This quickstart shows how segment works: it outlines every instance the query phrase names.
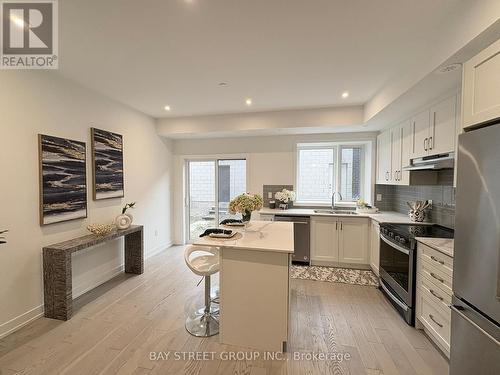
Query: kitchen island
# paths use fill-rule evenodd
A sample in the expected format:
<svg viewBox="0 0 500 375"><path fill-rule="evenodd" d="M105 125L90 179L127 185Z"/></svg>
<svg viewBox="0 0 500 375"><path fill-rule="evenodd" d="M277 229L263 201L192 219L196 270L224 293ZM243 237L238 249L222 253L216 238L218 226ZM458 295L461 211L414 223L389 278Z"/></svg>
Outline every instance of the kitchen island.
<svg viewBox="0 0 500 375"><path fill-rule="evenodd" d="M196 240L194 245L217 247L221 248L220 255L220 343L266 351L286 352L286 343L288 339L289 311L290 302L289 269L294 248L293 224L284 222L250 221L245 228L231 227L238 232L232 239L220 239L205 237Z"/></svg>

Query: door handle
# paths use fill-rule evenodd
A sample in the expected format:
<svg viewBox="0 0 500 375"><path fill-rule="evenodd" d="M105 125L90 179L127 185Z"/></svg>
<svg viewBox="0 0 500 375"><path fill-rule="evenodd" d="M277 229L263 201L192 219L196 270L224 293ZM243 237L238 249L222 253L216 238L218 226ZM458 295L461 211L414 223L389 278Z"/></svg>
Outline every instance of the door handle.
<svg viewBox="0 0 500 375"><path fill-rule="evenodd" d="M428 151L428 145L427 147L428 143L428 138L425 138L423 143L424 145L424 150L427 151Z"/></svg>
<svg viewBox="0 0 500 375"><path fill-rule="evenodd" d="M436 320L432 314L430 314L428 315L431 320L441 328L444 326Z"/></svg>
<svg viewBox="0 0 500 375"><path fill-rule="evenodd" d="M433 256L429 257L434 261L440 263L442 265L446 264L445 263L445 262Z"/></svg>
<svg viewBox="0 0 500 375"><path fill-rule="evenodd" d="M432 272L429 274L434 278L442 283L444 283L444 279L441 278L436 275Z"/></svg>
<svg viewBox="0 0 500 375"><path fill-rule="evenodd" d="M429 150L432 150L433 148L433 138L432 135L429 139L428 144Z"/></svg>
<svg viewBox="0 0 500 375"><path fill-rule="evenodd" d="M430 293L437 298L442 301L444 300L443 297L442 297L435 292L433 291L435 290L429 289Z"/></svg>

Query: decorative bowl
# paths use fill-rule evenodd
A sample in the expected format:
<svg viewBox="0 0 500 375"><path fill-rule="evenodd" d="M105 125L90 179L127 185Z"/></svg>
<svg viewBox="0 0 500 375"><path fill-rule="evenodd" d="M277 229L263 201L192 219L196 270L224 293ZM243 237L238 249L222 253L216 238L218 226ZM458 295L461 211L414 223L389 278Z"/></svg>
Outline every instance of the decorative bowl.
<svg viewBox="0 0 500 375"><path fill-rule="evenodd" d="M87 226L87 230L88 230L93 234L97 235L98 236L103 236L108 234L112 232L117 228L114 224L93 224Z"/></svg>

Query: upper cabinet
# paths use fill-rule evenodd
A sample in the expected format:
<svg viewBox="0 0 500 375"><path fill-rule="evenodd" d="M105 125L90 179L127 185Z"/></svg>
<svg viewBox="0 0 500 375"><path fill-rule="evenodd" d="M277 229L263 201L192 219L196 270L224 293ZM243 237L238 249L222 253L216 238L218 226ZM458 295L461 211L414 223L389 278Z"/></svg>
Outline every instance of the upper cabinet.
<svg viewBox="0 0 500 375"><path fill-rule="evenodd" d="M429 110L421 112L412 118L412 138L413 136L412 145L412 150L410 155L411 159L420 157L427 156L428 152L429 129L430 125L430 119Z"/></svg>
<svg viewBox="0 0 500 375"><path fill-rule="evenodd" d="M392 137L391 130L388 130L381 133L377 138L377 184L389 184L392 180L392 164Z"/></svg>
<svg viewBox="0 0 500 375"><path fill-rule="evenodd" d="M412 137L410 121L406 121L390 129L385 131L378 136L377 143L378 150L377 153L377 184L405 185L409 185L409 172L402 169L409 164L410 155L412 143Z"/></svg>
<svg viewBox="0 0 500 375"><path fill-rule="evenodd" d="M411 155L411 159L433 155L454 152L455 148L456 132L457 106L457 96L455 95L442 101L428 109L416 115L412 120L413 142Z"/></svg>
<svg viewBox="0 0 500 375"><path fill-rule="evenodd" d="M457 113L457 97L456 95L437 104L430 109L430 131L428 144L429 154L441 154L455 151L456 137Z"/></svg>
<svg viewBox="0 0 500 375"><path fill-rule="evenodd" d="M463 128L492 120L500 117L500 40L498 40L480 53L464 64L463 73L462 89L463 95L462 110Z"/></svg>
<svg viewBox="0 0 500 375"><path fill-rule="evenodd" d="M411 159L434 155L455 152L457 130L457 94L441 101L427 109L420 112L410 119L403 122L394 127L379 134L377 141L377 184L396 185L410 185L410 172L403 169L410 164Z"/></svg>

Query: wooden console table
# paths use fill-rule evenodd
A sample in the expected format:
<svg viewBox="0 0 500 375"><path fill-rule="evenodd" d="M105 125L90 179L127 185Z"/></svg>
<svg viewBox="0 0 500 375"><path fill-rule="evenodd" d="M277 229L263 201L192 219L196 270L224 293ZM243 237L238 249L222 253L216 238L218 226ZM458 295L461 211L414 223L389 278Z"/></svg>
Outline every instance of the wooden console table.
<svg viewBox="0 0 500 375"><path fill-rule="evenodd" d="M124 251L125 253L125 273L140 274L144 273L143 238L143 226L134 225L125 230L118 230L104 236L89 235L52 245L43 248L44 305L45 317L54 319L67 320L71 318L73 311L72 304L73 300L72 295L72 253L121 237L125 237Z"/></svg>

